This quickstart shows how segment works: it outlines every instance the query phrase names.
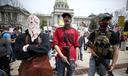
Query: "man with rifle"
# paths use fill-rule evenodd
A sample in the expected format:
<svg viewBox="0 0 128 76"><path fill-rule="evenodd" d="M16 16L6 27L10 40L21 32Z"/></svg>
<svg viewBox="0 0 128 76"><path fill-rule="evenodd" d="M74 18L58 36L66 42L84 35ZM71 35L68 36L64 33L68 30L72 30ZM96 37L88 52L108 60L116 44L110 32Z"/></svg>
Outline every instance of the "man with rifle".
<svg viewBox="0 0 128 76"><path fill-rule="evenodd" d="M66 76L75 76L75 69L76 65L75 63L78 58L79 45L78 40L78 31L75 29L71 27L72 17L69 13L63 13L62 15L64 22L64 27L61 27L57 28L54 34L53 41L55 50L56 50L58 54L56 58L56 67L58 76L65 76L65 68L67 68L67 72Z"/></svg>
<svg viewBox="0 0 128 76"><path fill-rule="evenodd" d="M96 71L100 76L107 76L107 72L109 75L110 76L115 76L112 73L112 71L114 68L118 58L119 50L118 51L119 45L118 40L119 40L115 33L116 32L114 32L108 28L108 26L112 17L113 16L108 13L104 13L99 15L98 16L98 25L99 23L98 27L99 26L98 30L96 30L89 35L88 40L89 40L87 44L88 47L91 52L91 54L92 54L90 59L89 66L88 76L94 76L95 74ZM110 65L110 61L112 58L112 62Z"/></svg>

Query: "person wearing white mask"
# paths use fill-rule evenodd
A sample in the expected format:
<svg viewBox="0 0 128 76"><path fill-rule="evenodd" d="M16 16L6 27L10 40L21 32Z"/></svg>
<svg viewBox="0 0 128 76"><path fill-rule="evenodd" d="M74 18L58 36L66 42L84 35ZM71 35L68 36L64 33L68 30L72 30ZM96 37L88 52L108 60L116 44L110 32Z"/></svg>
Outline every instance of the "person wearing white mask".
<svg viewBox="0 0 128 76"><path fill-rule="evenodd" d="M51 68L48 57L48 52L50 49L50 45L49 38L48 34L45 34L41 32L40 25L39 26L40 22L40 21L38 17L34 15L30 15L27 20L28 26L28 31L27 29L25 34L23 34L19 35L16 40L15 46L15 50L17 50L16 55L17 53L16 57L18 60L22 60L22 62L19 68L19 76L53 76L52 68Z"/></svg>

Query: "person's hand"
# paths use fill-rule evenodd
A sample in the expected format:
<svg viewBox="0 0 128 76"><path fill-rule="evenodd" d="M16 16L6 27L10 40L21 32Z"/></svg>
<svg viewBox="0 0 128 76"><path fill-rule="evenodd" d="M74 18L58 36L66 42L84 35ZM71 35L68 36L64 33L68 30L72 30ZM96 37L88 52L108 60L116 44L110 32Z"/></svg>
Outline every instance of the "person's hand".
<svg viewBox="0 0 128 76"><path fill-rule="evenodd" d="M62 60L70 65L70 64L66 56L62 55L64 56L61 56Z"/></svg>
<svg viewBox="0 0 128 76"><path fill-rule="evenodd" d="M75 66L78 67L80 63L80 60L76 60L75 62Z"/></svg>
<svg viewBox="0 0 128 76"><path fill-rule="evenodd" d="M24 52L27 52L27 48L29 45L30 44L25 44L27 45L24 45L22 49L23 49Z"/></svg>
<svg viewBox="0 0 128 76"><path fill-rule="evenodd" d="M110 67L108 71L110 72L113 71L114 67L114 65L110 65Z"/></svg>

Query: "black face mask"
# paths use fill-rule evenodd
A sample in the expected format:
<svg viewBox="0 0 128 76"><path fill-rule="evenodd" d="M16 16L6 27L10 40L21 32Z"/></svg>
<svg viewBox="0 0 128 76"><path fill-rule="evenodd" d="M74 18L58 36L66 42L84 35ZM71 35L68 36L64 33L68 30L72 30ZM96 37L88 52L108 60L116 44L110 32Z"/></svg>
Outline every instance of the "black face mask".
<svg viewBox="0 0 128 76"><path fill-rule="evenodd" d="M106 30L106 29L108 25L108 23L101 23L100 25L100 29Z"/></svg>

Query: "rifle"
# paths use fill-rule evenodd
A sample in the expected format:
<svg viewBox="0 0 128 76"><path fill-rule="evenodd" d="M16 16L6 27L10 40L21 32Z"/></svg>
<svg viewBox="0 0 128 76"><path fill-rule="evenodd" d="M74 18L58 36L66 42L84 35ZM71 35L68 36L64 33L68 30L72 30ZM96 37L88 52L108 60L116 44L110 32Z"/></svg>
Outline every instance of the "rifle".
<svg viewBox="0 0 128 76"><path fill-rule="evenodd" d="M102 63L108 71L110 69L108 65L105 63L104 64L104 59L102 55L98 55L98 57L95 56L94 59L95 57L96 65L99 65L97 64ZM89 46L96 54L96 46L90 41L88 41L87 44L88 48ZM114 76L113 72L111 71L106 72L108 73L108 76Z"/></svg>
<svg viewBox="0 0 128 76"><path fill-rule="evenodd" d="M87 44L87 46L91 48L91 50L92 48L94 52L96 52L96 48L94 44L90 41L88 41Z"/></svg>
<svg viewBox="0 0 128 76"><path fill-rule="evenodd" d="M64 46L63 49L66 55L67 59L68 60L64 60L70 65L69 61L70 63L70 46Z"/></svg>

